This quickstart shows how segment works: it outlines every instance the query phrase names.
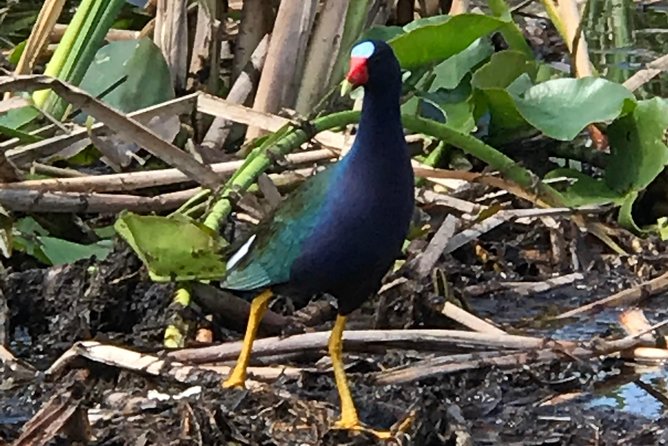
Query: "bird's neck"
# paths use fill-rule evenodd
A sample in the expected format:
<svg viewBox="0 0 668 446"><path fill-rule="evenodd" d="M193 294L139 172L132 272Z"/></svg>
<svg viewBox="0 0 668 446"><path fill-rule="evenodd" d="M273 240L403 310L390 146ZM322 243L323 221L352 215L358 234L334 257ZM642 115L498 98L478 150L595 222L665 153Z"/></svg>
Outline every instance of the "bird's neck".
<svg viewBox="0 0 668 446"><path fill-rule="evenodd" d="M396 157L403 158L408 156L405 147L403 130L401 122L399 97L400 93L400 86L387 86L387 88L366 88L360 120L352 155L356 158L373 158L374 162L396 162Z"/></svg>

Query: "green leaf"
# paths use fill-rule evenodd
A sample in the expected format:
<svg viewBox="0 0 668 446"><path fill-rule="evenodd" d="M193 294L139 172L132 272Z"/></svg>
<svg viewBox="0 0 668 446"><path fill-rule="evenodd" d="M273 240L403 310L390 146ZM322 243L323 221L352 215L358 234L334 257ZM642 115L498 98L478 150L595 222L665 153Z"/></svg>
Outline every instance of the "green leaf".
<svg viewBox="0 0 668 446"><path fill-rule="evenodd" d="M489 57L494 51L490 42L485 39L478 39L461 52L456 54L434 67L435 78L430 89L432 91L440 88L451 89L456 88L471 69Z"/></svg>
<svg viewBox="0 0 668 446"><path fill-rule="evenodd" d="M18 64L27 44L27 40L23 40L25 41L22 41L18 44L16 46L11 52L8 58L8 60L12 65L16 65Z"/></svg>
<svg viewBox="0 0 668 446"><path fill-rule="evenodd" d="M668 150L665 133L668 126L668 100L660 98L656 98L649 100L639 101L633 113L620 118L608 127L608 137L611 150L611 155L605 173L605 179L609 187L622 193L634 190L641 190L647 187L657 176L668 162Z"/></svg>
<svg viewBox="0 0 668 446"><path fill-rule="evenodd" d="M81 83L81 88L94 96L99 97L106 103L123 112L130 112L166 101L174 98L174 94L169 69L159 48L148 37L136 40L115 41L99 49L96 54L93 62L88 69Z"/></svg>
<svg viewBox="0 0 668 446"><path fill-rule="evenodd" d="M466 78L454 89L447 90L443 88L433 92L426 93L420 96L424 102L429 102L439 109L444 116L446 125L459 131L464 133L468 133L475 129L476 125L473 113L474 110L470 78ZM420 115L426 117L431 117L421 111ZM443 121L436 119L438 121Z"/></svg>
<svg viewBox="0 0 668 446"><path fill-rule="evenodd" d="M656 230L660 237L662 241L668 240L668 217L661 217L657 219Z"/></svg>
<svg viewBox="0 0 668 446"><path fill-rule="evenodd" d="M42 252L52 265L66 264L75 262L82 259L90 258L94 256L99 260L104 259L111 252L112 246L111 240L105 240L95 243L87 245L80 244L61 239L48 236L38 236L37 240L40 245Z"/></svg>
<svg viewBox="0 0 668 446"><path fill-rule="evenodd" d="M0 134L4 135L11 138L18 138L21 143L27 144L36 142L41 140L42 138L35 136L30 134L13 128L7 127L1 124L0 125Z"/></svg>
<svg viewBox="0 0 668 446"><path fill-rule="evenodd" d="M636 233L640 233L643 231L636 224L633 218L632 212L634 203L638 196L638 191L633 191L628 193L623 202L619 210L618 219L618 223L623 227L627 229Z"/></svg>
<svg viewBox="0 0 668 446"><path fill-rule="evenodd" d="M485 36L504 25L504 21L488 16L476 14L462 14L453 17L439 16L433 17L421 23L425 24L396 37L389 42L393 49L403 68L409 70L424 65L432 64L446 59L464 50L476 40L481 37Z"/></svg>
<svg viewBox="0 0 668 446"><path fill-rule="evenodd" d="M0 126L8 131L6 133L2 133L8 136L13 137L12 131L17 131L32 121L40 115L40 113L34 106L24 106L16 109L12 109L4 113L0 113Z"/></svg>
<svg viewBox="0 0 668 446"><path fill-rule="evenodd" d="M523 53L512 50L505 50L493 54L489 62L476 71L472 80L472 85L476 88L483 89L502 88L506 88L512 84L517 78L526 72L533 79L537 71L537 67L534 61L526 57Z"/></svg>
<svg viewBox="0 0 668 446"><path fill-rule="evenodd" d="M377 40L388 41L400 35L406 33L402 27L394 26L374 26L369 29L365 31L362 35L359 40Z"/></svg>
<svg viewBox="0 0 668 446"><path fill-rule="evenodd" d="M26 253L36 258L43 263L54 265L70 263L95 256L99 259L105 258L111 250L112 246L111 240L103 240L94 244L84 245L49 236L47 231L37 221L30 217L25 217L15 223L13 233L13 244L15 249Z"/></svg>
<svg viewBox="0 0 668 446"><path fill-rule="evenodd" d="M179 214L168 217L152 216L143 216L128 212L123 212L115 224L116 231L124 238L147 267L153 281L174 281L220 279L226 274L226 262L222 256L227 243L215 231L201 223Z"/></svg>
<svg viewBox="0 0 668 446"><path fill-rule="evenodd" d="M409 32L423 27L429 25L439 25L444 23L451 19L451 17L447 15L437 15L435 16L425 17L414 20L405 25L402 29L406 32Z"/></svg>
<svg viewBox="0 0 668 446"><path fill-rule="evenodd" d="M603 180L593 178L577 170L565 168L560 168L551 171L545 175L545 179L563 177L571 178L575 181L561 193L564 198L567 206L574 207L590 205L603 205L613 203L619 205L623 203L625 197L617 192L609 188Z"/></svg>
<svg viewBox="0 0 668 446"><path fill-rule="evenodd" d="M479 105L483 104L490 114L490 133L498 135L528 126L525 119L518 110L513 95L527 89L532 85L531 81L535 76L537 69L535 62L529 59L521 52L509 50L496 53L491 57L489 62L475 72L471 83L476 91L477 101Z"/></svg>
<svg viewBox="0 0 668 446"><path fill-rule="evenodd" d="M554 139L566 141L571 140L588 125L594 123L610 122L622 115L632 111L635 105L635 100L633 94L623 86L600 78L590 77L578 79L567 78L552 80L537 85L527 90L522 97L516 96L515 101L519 111L526 121L546 135Z"/></svg>

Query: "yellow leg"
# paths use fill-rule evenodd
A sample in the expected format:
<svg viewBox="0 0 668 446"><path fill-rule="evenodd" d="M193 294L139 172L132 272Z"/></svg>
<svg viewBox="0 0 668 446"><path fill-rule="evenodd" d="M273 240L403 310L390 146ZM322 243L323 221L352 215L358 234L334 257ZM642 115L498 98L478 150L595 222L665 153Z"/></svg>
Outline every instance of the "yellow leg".
<svg viewBox="0 0 668 446"><path fill-rule="evenodd" d="M332 363L335 379L341 402L341 419L333 426L338 429L370 432L380 439L389 439L393 437L390 432L376 431L365 427L360 423L356 409L348 386L342 358L342 345L343 331L345 326L346 320L345 316L338 315L337 317L329 339L328 348Z"/></svg>
<svg viewBox="0 0 668 446"><path fill-rule="evenodd" d="M264 314L268 308L268 304L273 295L272 290L265 290L252 300L247 327L241 352L234 368L228 379L223 382L223 387L227 388L236 387L245 387L245 382L247 373L247 369L250 359L253 343L256 337L257 330Z"/></svg>

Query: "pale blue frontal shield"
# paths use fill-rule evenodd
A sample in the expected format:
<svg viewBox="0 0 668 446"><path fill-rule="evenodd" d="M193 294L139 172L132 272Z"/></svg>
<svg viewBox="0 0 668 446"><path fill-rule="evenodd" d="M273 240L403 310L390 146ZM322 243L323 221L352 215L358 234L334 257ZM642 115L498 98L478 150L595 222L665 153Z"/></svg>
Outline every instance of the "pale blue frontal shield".
<svg viewBox="0 0 668 446"><path fill-rule="evenodd" d="M369 58L375 52L375 47L373 43L368 41L360 43L352 48L351 53L351 58Z"/></svg>

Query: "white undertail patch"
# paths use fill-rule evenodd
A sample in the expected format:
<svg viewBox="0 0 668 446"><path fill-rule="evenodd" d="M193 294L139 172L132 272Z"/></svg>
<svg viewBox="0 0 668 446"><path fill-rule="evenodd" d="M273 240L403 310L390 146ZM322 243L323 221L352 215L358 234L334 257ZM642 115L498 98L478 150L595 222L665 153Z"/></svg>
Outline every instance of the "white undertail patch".
<svg viewBox="0 0 668 446"><path fill-rule="evenodd" d="M254 234L230 257L226 265L227 270L231 269L243 259L248 253L250 249L252 244L256 238L257 234Z"/></svg>

